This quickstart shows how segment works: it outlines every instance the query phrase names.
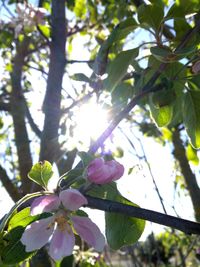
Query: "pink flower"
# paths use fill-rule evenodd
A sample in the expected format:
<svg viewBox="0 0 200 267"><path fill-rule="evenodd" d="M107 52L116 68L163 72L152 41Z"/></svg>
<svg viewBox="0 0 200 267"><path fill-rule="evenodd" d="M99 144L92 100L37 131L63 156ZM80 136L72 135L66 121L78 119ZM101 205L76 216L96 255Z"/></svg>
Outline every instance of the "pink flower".
<svg viewBox="0 0 200 267"><path fill-rule="evenodd" d="M26 252L37 250L41 248L49 242L50 242L49 249L49 254L54 261L60 260L64 257L72 254L75 243L75 239L73 230L90 245L99 251L103 250L105 243L105 238L96 225L87 217L71 215L72 211L76 211L83 205L87 204L87 200L78 190L72 189L68 189L61 192L59 196L53 195L41 196L34 200L31 206L31 214L34 215L44 212L53 212L53 215L47 218L36 221L27 226L21 238L21 242L25 245ZM71 226L73 223L73 229Z"/></svg>
<svg viewBox="0 0 200 267"><path fill-rule="evenodd" d="M114 160L108 161L104 161L104 159L102 158L96 158L90 163L87 169L87 172L88 180L93 183L98 184L104 184L109 183L113 181L117 180L122 176L124 172L124 168L121 164Z"/></svg>

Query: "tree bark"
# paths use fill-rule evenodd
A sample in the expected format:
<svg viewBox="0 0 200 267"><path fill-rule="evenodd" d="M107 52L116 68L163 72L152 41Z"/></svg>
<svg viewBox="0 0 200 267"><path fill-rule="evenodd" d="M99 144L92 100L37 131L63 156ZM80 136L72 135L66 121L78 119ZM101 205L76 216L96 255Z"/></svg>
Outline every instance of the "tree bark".
<svg viewBox="0 0 200 267"><path fill-rule="evenodd" d="M25 119L26 115L26 110L23 93L21 82L22 78L22 70L24 63L28 50L29 42L29 38L25 37L23 41L17 45L17 49L16 54L13 61L13 70L11 74L12 91L11 93L10 102L11 112L13 120L15 137L15 141L17 150L19 167L19 171L22 183L22 189L24 194L30 192L30 187L31 183L27 176L27 174L30 170L32 166L32 160L28 135Z"/></svg>
<svg viewBox="0 0 200 267"><path fill-rule="evenodd" d="M65 56L66 34L65 4L65 0L53 0L52 3L51 26L52 24L51 32L50 55L50 63L47 84L47 88L45 97L43 105L43 109L45 116L44 126L41 138L40 160L49 160L52 164L55 160L58 149L58 134L60 119L60 108L61 96L62 82L65 66L66 60Z"/></svg>
<svg viewBox="0 0 200 267"><path fill-rule="evenodd" d="M14 202L18 201L22 196L19 192L17 188L13 183L12 181L8 176L6 172L2 166L0 166L0 180L3 186L6 190L11 198Z"/></svg>
<svg viewBox="0 0 200 267"><path fill-rule="evenodd" d="M172 139L174 147L174 151L173 153L175 158L178 162L180 167L181 172L185 180L185 181L193 206L196 220L200 222L200 189L197 182L196 177L192 171L189 164L188 160L187 160L185 148L181 139L179 129L174 130Z"/></svg>

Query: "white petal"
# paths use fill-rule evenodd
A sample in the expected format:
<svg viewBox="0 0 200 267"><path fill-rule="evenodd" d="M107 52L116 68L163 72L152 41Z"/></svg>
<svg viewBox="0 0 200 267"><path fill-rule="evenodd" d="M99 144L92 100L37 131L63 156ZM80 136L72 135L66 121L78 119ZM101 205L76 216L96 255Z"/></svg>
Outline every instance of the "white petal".
<svg viewBox="0 0 200 267"><path fill-rule="evenodd" d="M91 246L95 248L98 251L102 251L105 245L105 239L103 235L97 225L91 221L88 217L73 216L71 217L73 224L73 225L76 231L80 236L83 239Z"/></svg>
<svg viewBox="0 0 200 267"><path fill-rule="evenodd" d="M48 217L48 218L33 222L32 224L28 225L28 226L25 230L21 238L21 242L27 247L25 249L27 253L28 252L36 250L42 248L49 240L53 232L54 228L53 217Z"/></svg>
<svg viewBox="0 0 200 267"><path fill-rule="evenodd" d="M62 203L67 210L73 211L77 210L84 205L88 203L87 200L78 190L74 189L68 189L63 191L62 191L59 196L60 199Z"/></svg>
<svg viewBox="0 0 200 267"><path fill-rule="evenodd" d="M49 254L53 260L54 259L56 261L60 260L64 257L68 256L72 254L75 243L75 238L73 233L69 225L68 224L68 229L67 229L63 231L59 230L58 226L53 234L53 236L50 245Z"/></svg>

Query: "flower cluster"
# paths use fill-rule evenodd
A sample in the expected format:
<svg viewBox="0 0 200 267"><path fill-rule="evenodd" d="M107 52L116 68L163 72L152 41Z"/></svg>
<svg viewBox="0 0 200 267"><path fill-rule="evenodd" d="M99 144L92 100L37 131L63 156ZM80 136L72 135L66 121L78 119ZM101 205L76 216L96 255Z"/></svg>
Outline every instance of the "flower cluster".
<svg viewBox="0 0 200 267"><path fill-rule="evenodd" d="M76 212L79 208L88 204L87 200L77 189L67 189L60 192L59 195L53 194L38 197L33 202L31 206L31 215L35 215L50 211L51 216L34 222L27 226L21 238L21 242L25 245L26 252L30 252L41 248L47 244L49 244L49 254L55 261L60 260L64 257L72 254L75 243L75 239L74 232L82 238L91 246L95 248L99 252L103 250L105 243L105 238L96 225L86 216L78 216ZM87 169L87 178L90 182L98 184L104 184L109 183L118 179L124 174L124 168L121 164L114 160L106 161L102 158L95 158L89 165Z"/></svg>
<svg viewBox="0 0 200 267"><path fill-rule="evenodd" d="M25 5L19 4L16 7L16 9L17 17L12 18L12 21L8 24L14 28L15 28L15 37L17 37L20 33L24 27L30 29L39 24L44 24L44 18L46 14L46 10L43 8L39 8L31 6L33 5L27 4Z"/></svg>
<svg viewBox="0 0 200 267"><path fill-rule="evenodd" d="M20 241L25 245L26 252L37 250L49 243L49 254L54 261L60 260L64 257L72 254L75 243L74 231L90 245L98 251L102 251L105 244L105 238L96 225L87 217L73 215L73 212L77 210L82 206L87 204L87 200L77 189L68 189L61 192L58 196L53 194L39 197L34 200L31 206L31 214L34 215L46 212L52 212L52 216L31 223L25 230Z"/></svg>

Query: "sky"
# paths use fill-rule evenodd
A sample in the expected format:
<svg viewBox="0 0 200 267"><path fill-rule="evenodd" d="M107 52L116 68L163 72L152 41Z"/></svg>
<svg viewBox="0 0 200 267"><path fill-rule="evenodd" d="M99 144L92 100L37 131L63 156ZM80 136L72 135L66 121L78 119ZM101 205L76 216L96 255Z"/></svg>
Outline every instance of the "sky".
<svg viewBox="0 0 200 267"><path fill-rule="evenodd" d="M133 129L134 134L132 134L128 125L126 122L121 122L120 126L134 143L138 154L142 154L140 143L141 142L145 152L155 180L159 189L160 193L164 200L164 204L168 213L172 215L176 215L172 207L175 205L177 213L183 218L194 220L191 202L188 196L182 191L180 191L180 197L174 197L174 178L175 174L173 170L174 166L174 160L171 154L172 148L170 144L163 145L156 143L153 139L145 137L138 131L137 127ZM109 139L106 141L107 149L113 150L117 147L123 147L125 152L124 157L118 159L125 167L125 174L117 183L119 189L122 194L129 199L144 208L153 210L163 212L158 196L155 190L151 175L146 164L140 160L134 155L135 151L130 147L128 141L118 128L113 132L113 143ZM78 125L76 130L75 139L77 143L80 138L84 145L78 144L80 150L87 150L87 146L90 140L88 135L89 131L94 137L98 137L108 124L106 120L106 111L101 111L102 106L94 108L94 100L88 105L77 109L77 113L75 116ZM42 92L46 82L38 79L37 72L33 72L32 79L33 88L37 89L38 95L33 97L38 100L34 102L31 108L34 117L40 126L43 122L43 117L41 113ZM84 45L87 41L87 37L79 36L73 42L72 47L73 47L71 59L78 60L87 60L89 57L89 53ZM0 217L7 213L13 204L3 188L0 188ZM83 72L89 76L92 72L86 65L80 64L74 64L70 69L70 74L78 72ZM97 222L104 231L104 223L101 211L91 210L90 215L93 220ZM162 226L154 224L148 222L146 229L141 239L142 241L152 230L158 232L164 229ZM73 95L73 90L68 77L66 76L63 81L63 87L70 89ZM132 45L137 46L136 39L134 43L130 43L127 49ZM129 168L134 168L132 173L128 175ZM37 159L37 152L35 154L35 162ZM142 33L139 37L145 38ZM80 85L76 82L77 89ZM86 121L83 120L87 117Z"/></svg>

